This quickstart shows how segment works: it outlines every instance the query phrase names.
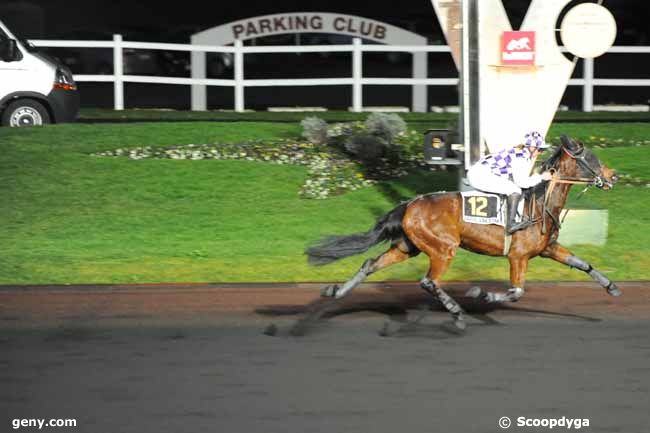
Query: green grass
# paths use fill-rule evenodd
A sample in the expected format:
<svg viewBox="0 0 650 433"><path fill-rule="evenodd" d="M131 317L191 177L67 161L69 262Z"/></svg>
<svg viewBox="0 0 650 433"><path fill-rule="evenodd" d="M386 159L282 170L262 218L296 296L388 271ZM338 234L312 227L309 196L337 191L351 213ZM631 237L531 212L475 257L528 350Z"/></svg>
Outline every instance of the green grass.
<svg viewBox="0 0 650 433"><path fill-rule="evenodd" d="M202 112L147 109L128 109L120 111L86 108L81 110L79 118L83 120L112 120L119 121L124 120L191 121L259 121L282 122L299 122L306 116L315 116L331 122L339 121L364 120L369 113L356 113L344 111L309 112L269 112L263 111L240 113L229 111L219 111L215 110ZM595 112L589 113L569 111L565 112L558 112L555 117L555 122L600 121L649 122L650 118L650 112ZM451 122L457 122L459 114L449 113L410 113L398 113L403 118L408 122L415 123L424 122L429 123L431 128Z"/></svg>
<svg viewBox="0 0 650 433"><path fill-rule="evenodd" d="M298 199L298 190L307 176L306 168L244 161L214 161L132 160L89 156L92 152L136 146L223 142L298 136L301 130L297 123L227 122L148 123L59 125L28 129L0 129L0 244L0 284L156 282L208 281L215 282L257 281L327 281L347 279L365 259L359 255L324 268L309 267L302 253L306 245L325 235L365 231L379 215L392 208L397 197L441 189L453 189L454 184L442 173L414 173L408 177L322 201ZM583 246L573 250L617 280L648 279L650 266L647 228L650 211L650 187L629 186L606 192L592 190L581 201L610 210L609 241L604 248ZM507 279L507 261L460 251L445 278L449 279ZM554 127L550 135L566 132L580 137L599 136L640 140L650 137L650 126L641 124L564 124ZM596 149L600 158L609 165L647 180L648 146ZM587 279L583 274L543 259L534 259L528 279L548 280ZM419 257L373 276L373 280L419 279L427 269L425 257ZM366 256L382 251L377 247Z"/></svg>

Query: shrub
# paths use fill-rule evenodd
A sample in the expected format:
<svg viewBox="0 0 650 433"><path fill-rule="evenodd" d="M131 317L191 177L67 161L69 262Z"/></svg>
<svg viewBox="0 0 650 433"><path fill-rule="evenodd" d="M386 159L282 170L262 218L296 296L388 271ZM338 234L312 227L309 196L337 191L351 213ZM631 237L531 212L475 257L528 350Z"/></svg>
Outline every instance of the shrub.
<svg viewBox="0 0 650 433"><path fill-rule="evenodd" d="M383 137L387 143L392 143L397 136L405 133L407 129L406 123L399 115L392 113L371 113L366 120L365 123L368 133L379 137Z"/></svg>
<svg viewBox="0 0 650 433"><path fill-rule="evenodd" d="M360 133L348 136L344 142L344 150L365 165L374 163L380 159L388 156L389 150L389 143L384 137L366 133Z"/></svg>
<svg viewBox="0 0 650 433"><path fill-rule="evenodd" d="M307 117L301 121L301 125L303 129L302 136L307 139L310 143L317 144L326 144L328 140L328 128L327 123L323 120L317 117Z"/></svg>

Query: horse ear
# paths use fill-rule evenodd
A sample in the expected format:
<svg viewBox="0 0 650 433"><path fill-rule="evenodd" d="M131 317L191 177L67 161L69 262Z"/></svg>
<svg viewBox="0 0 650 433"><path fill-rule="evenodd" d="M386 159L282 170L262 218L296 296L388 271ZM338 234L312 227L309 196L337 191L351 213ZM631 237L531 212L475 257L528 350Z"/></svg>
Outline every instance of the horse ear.
<svg viewBox="0 0 650 433"><path fill-rule="evenodd" d="M570 138L564 134L563 133L560 137L561 142L563 146L570 147L572 142Z"/></svg>
<svg viewBox="0 0 650 433"><path fill-rule="evenodd" d="M561 135L561 141L564 147L565 147L572 153L576 153L582 150L584 146L578 141L571 139L565 135Z"/></svg>
<svg viewBox="0 0 650 433"><path fill-rule="evenodd" d="M570 139L571 144L568 148L572 153L576 155L580 154L583 150L584 146L581 141Z"/></svg>

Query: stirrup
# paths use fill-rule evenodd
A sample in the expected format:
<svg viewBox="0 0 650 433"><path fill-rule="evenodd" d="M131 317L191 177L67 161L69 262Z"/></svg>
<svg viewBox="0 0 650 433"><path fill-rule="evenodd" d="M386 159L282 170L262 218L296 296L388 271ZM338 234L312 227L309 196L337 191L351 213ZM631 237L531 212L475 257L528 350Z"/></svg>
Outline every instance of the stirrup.
<svg viewBox="0 0 650 433"><path fill-rule="evenodd" d="M534 224L536 222L528 218L526 218L519 222L516 222L512 224L512 226L506 228L506 230L508 234L512 234L516 232L517 231L524 229Z"/></svg>

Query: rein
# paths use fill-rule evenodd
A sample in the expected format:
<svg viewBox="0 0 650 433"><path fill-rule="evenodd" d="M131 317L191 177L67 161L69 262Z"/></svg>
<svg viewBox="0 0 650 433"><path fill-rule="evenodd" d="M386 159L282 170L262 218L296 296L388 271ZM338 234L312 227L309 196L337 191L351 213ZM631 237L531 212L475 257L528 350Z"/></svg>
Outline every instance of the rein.
<svg viewBox="0 0 650 433"><path fill-rule="evenodd" d="M542 215L542 234L546 234L546 220L543 216L546 214L550 216L551 220L558 230L561 228L561 224L569 211L567 209L560 222L550 211L548 205L552 194L555 188L559 184L582 184L588 186L581 192L580 196L592 185L596 185L599 178L598 174L587 162L584 158L584 155L579 155L583 152L581 151L575 154L569 152L566 148L562 147L562 150L566 153L579 164L595 175L591 178L564 176L556 175L556 171L554 168L550 170L553 176L546 187L544 198Z"/></svg>
<svg viewBox="0 0 650 433"><path fill-rule="evenodd" d="M542 215L546 214L550 216L555 226L559 229L561 228L561 224L568 213L568 209L566 210L564 215L560 221L551 213L548 206L551 195L557 184L585 184L589 186L579 195L581 195L594 183L593 179L554 176L549 182L546 188ZM542 218L542 234L546 234L546 219Z"/></svg>
<svg viewBox="0 0 650 433"><path fill-rule="evenodd" d="M568 177L564 177L560 176L553 179L549 182L559 183L574 184L593 184L594 182L594 178L586 178Z"/></svg>
<svg viewBox="0 0 650 433"><path fill-rule="evenodd" d="M557 184L583 184L591 186L595 182L595 178L586 178L570 177L556 176L554 172L552 178L547 186L545 193L544 206L545 211L546 209L551 195Z"/></svg>

